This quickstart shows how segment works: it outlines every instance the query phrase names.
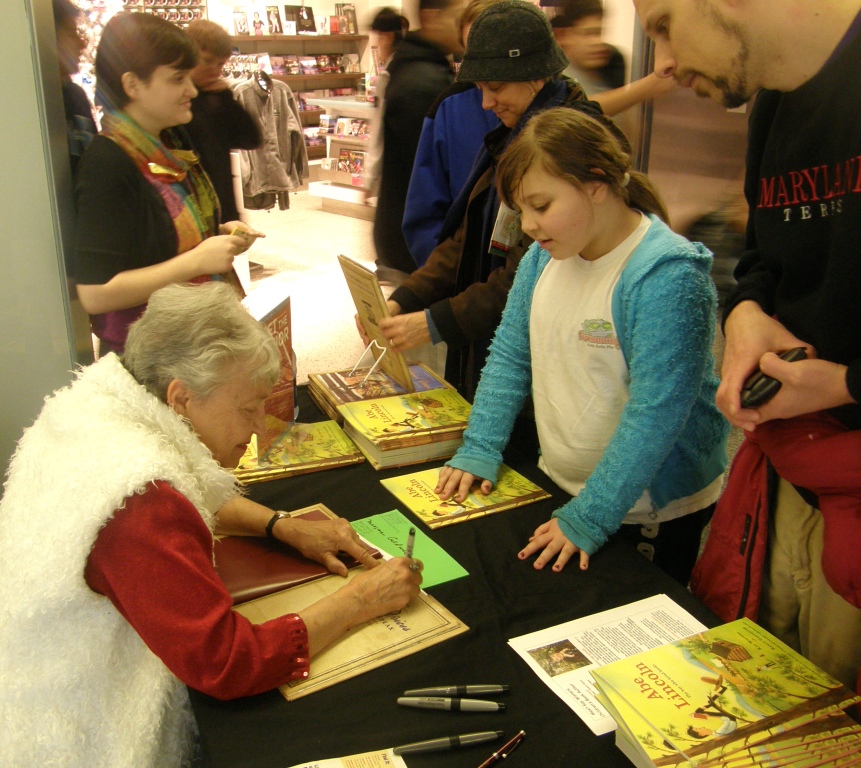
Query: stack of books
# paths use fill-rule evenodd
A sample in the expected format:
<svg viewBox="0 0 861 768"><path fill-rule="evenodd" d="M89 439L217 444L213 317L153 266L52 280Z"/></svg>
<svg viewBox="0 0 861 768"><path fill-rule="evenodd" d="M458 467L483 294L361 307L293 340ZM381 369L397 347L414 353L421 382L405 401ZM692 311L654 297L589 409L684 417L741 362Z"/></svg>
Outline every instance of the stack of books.
<svg viewBox="0 0 861 768"><path fill-rule="evenodd" d="M349 370L328 373L310 374L308 380L308 393L322 411L339 424L343 424L344 419L338 408L344 404L382 398L407 393L404 388L383 371L378 370L369 375L370 368L366 366L353 371ZM408 367L414 391L419 392L450 387L448 383L421 363L411 363Z"/></svg>
<svg viewBox="0 0 861 768"><path fill-rule="evenodd" d="M470 410L470 404L452 388L443 388L339 405L338 409L344 420L344 430L376 469L413 464L452 456L461 445Z"/></svg>
<svg viewBox="0 0 861 768"><path fill-rule="evenodd" d="M260 452L256 434L253 438L234 473L241 482L246 485L363 462L364 457L355 444L333 420L316 423L306 424L293 423L266 451Z"/></svg>
<svg viewBox="0 0 861 768"><path fill-rule="evenodd" d="M842 711L861 701L853 692L748 619L741 619L591 670L601 702L617 722L616 744L637 767L691 765L706 768L746 768L756 766L790 766L797 768L861 765L861 727Z"/></svg>

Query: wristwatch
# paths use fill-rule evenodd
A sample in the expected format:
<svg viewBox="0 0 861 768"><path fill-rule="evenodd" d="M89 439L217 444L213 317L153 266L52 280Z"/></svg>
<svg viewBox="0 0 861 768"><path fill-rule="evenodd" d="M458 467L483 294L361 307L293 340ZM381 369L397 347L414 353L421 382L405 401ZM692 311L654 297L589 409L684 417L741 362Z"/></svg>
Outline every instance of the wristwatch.
<svg viewBox="0 0 861 768"><path fill-rule="evenodd" d="M265 532L267 538L275 538L273 531L274 525L281 519L291 517L288 513L281 511L276 511L272 517L269 521L266 527Z"/></svg>

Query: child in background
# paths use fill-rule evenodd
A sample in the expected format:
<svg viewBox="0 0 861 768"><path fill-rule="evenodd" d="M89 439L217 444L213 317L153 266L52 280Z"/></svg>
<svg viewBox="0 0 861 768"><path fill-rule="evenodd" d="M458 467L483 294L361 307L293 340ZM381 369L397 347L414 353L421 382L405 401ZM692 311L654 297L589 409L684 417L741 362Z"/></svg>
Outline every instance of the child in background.
<svg viewBox="0 0 861 768"><path fill-rule="evenodd" d="M553 571L560 571L578 551L580 568L586 570L590 557L617 531L679 582L686 584L697 556L700 538L720 491L728 426L714 404L717 381L711 349L716 319L715 291L709 276L710 252L670 231L662 202L646 177L632 169L617 129L606 118L596 119L573 110L552 109L534 117L503 156L497 170L500 198L520 213L522 230L535 240L521 262L478 387L463 446L441 471L436 491L442 499L462 500L477 477L485 494L491 490L518 411L531 393L541 452L539 467L573 497L538 528L518 557L538 555L533 566L539 570L554 558Z"/></svg>

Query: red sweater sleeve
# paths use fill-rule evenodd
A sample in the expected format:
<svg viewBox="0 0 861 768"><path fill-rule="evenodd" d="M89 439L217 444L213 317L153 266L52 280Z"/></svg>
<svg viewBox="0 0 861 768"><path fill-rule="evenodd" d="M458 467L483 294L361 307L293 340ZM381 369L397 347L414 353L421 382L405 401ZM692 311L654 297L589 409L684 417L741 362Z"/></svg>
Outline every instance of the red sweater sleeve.
<svg viewBox="0 0 861 768"><path fill-rule="evenodd" d="M141 494L130 497L99 532L85 568L85 580L92 590L107 597L157 656L186 685L223 700L259 693L293 680L309 676L308 634L302 619L294 613L256 626L232 610L232 600L212 565L212 535L192 503L163 481L156 481Z"/></svg>

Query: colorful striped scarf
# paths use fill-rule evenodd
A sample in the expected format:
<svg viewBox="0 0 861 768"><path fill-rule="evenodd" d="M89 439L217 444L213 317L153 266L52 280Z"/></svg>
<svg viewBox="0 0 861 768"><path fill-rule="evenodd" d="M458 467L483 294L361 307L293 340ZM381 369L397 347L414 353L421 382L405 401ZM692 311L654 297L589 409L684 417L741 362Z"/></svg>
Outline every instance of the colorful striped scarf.
<svg viewBox="0 0 861 768"><path fill-rule="evenodd" d="M163 141L149 134L127 115L121 111L107 111L102 119L102 134L116 143L133 161L139 170L161 195L176 230L178 247L177 255L190 250L208 237L217 234L220 215L220 206L214 189L195 152L167 146ZM171 143L179 144L169 130L162 134Z"/></svg>

